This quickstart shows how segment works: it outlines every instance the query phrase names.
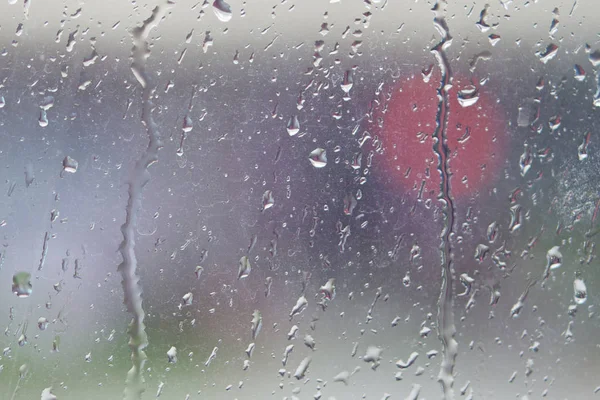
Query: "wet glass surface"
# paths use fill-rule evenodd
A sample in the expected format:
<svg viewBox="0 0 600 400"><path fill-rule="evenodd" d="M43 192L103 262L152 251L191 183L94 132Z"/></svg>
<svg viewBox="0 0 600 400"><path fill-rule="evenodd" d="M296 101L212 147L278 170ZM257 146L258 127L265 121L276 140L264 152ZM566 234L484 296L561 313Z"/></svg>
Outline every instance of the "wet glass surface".
<svg viewBox="0 0 600 400"><path fill-rule="evenodd" d="M67 1L0 0L0 235L0 399L278 399L591 399L600 395L600 355L596 288L600 287L597 254L599 208L600 46L595 1L404 2L387 0L275 1Z"/></svg>

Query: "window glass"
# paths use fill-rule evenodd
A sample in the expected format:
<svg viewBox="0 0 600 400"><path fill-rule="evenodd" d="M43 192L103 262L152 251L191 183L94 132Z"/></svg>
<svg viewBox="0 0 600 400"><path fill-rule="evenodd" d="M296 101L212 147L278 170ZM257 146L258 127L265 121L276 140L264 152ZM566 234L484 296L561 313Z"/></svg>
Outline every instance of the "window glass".
<svg viewBox="0 0 600 400"><path fill-rule="evenodd" d="M600 396L597 296L600 278L596 253L599 208L600 49L596 1L483 1L301 0L189 0L166 1L0 0L0 328L0 399L8 399L302 399L562 399Z"/></svg>

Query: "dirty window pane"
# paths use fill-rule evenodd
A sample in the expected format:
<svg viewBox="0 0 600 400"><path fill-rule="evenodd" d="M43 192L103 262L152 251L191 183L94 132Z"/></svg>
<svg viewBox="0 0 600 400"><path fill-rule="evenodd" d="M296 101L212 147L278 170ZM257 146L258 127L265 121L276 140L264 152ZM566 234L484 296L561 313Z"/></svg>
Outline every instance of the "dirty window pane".
<svg viewBox="0 0 600 400"><path fill-rule="evenodd" d="M0 399L265 399L474 399L593 398L600 390L599 317L597 313L599 208L600 48L595 1L468 1L444 2L372 0L150 1L2 0L0 7L0 160L3 172L0 196Z"/></svg>

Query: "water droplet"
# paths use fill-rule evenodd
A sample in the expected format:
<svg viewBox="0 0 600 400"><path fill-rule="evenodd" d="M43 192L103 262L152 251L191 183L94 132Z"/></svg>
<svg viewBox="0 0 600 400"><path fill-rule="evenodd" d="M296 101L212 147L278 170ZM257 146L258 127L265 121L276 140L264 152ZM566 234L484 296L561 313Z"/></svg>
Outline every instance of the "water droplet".
<svg viewBox="0 0 600 400"><path fill-rule="evenodd" d="M309 348L314 351L315 349L316 344L315 340L311 335L307 334L306 334L304 338L304 344Z"/></svg>
<svg viewBox="0 0 600 400"><path fill-rule="evenodd" d="M255 343L250 343L247 347L245 351L245 352L249 359L250 358L252 357L253 351L255 347Z"/></svg>
<svg viewBox="0 0 600 400"><path fill-rule="evenodd" d="M252 315L251 327L252 339L255 340L258 335L259 334L262 327L262 315L259 310L254 310L254 311Z"/></svg>
<svg viewBox="0 0 600 400"><path fill-rule="evenodd" d="M556 269L561 267L562 263L562 254L561 254L559 246L553 246L547 253L547 263L549 269L551 270Z"/></svg>
<svg viewBox="0 0 600 400"><path fill-rule="evenodd" d="M38 320L38 328L43 331L47 329L49 323L46 317L40 317Z"/></svg>
<svg viewBox="0 0 600 400"><path fill-rule="evenodd" d="M404 369L409 367L415 362L418 357L419 354L416 352L412 352L406 362L402 360L397 361L396 364L398 368Z"/></svg>
<svg viewBox="0 0 600 400"><path fill-rule="evenodd" d="M204 270L202 266L198 265L195 269L195 274L198 280L201 276L203 271Z"/></svg>
<svg viewBox="0 0 600 400"><path fill-rule="evenodd" d="M320 287L320 292L324 294L325 298L329 299L327 300L332 300L335 296L335 280L336 279L332 278L328 280L326 284Z"/></svg>
<svg viewBox="0 0 600 400"><path fill-rule="evenodd" d="M232 17L232 13L230 5L223 0L215 0L213 3L213 10L218 19L222 22L226 22L230 21Z"/></svg>
<svg viewBox="0 0 600 400"><path fill-rule="evenodd" d="M318 168L322 168L326 166L327 164L327 157L326 150L325 150L321 148L315 148L309 155L309 159L313 167Z"/></svg>
<svg viewBox="0 0 600 400"><path fill-rule="evenodd" d="M42 102L39 107L43 110L47 111L53 107L54 106L54 102L55 100L53 96L45 96Z"/></svg>
<svg viewBox="0 0 600 400"><path fill-rule="evenodd" d="M299 133L300 129L300 124L297 115L293 115L289 120L287 126L287 131L289 135L290 136L294 136Z"/></svg>
<svg viewBox="0 0 600 400"><path fill-rule="evenodd" d="M67 52L72 52L74 47L76 43L76 37L78 33L78 30L72 31L69 35L66 47Z"/></svg>
<svg viewBox="0 0 600 400"><path fill-rule="evenodd" d="M424 326L420 331L419 333L422 338L426 338L429 334L431 332L431 328Z"/></svg>
<svg viewBox="0 0 600 400"><path fill-rule="evenodd" d="M586 73L585 71L580 65L576 64L575 63L574 70L575 78L576 80L581 82L581 81L585 80Z"/></svg>
<svg viewBox="0 0 600 400"><path fill-rule="evenodd" d="M588 156L587 149L589 143L591 139L591 132L587 132L582 142L578 147L578 159L581 161L585 160Z"/></svg>
<svg viewBox="0 0 600 400"><path fill-rule="evenodd" d="M182 297L181 306L188 306L192 304L193 302L193 294L190 292L188 292Z"/></svg>
<svg viewBox="0 0 600 400"><path fill-rule="evenodd" d="M210 355L207 359L205 363L205 365L207 368L210 364L216 357L218 350L219 350L218 347L214 347Z"/></svg>
<svg viewBox="0 0 600 400"><path fill-rule="evenodd" d="M282 361L283 366L285 366L286 365L290 354L294 348L294 345L290 344L291 345L286 346L283 356Z"/></svg>
<svg viewBox="0 0 600 400"><path fill-rule="evenodd" d="M295 338L297 333L299 329L299 328L297 325L293 325L289 332L288 331L287 338L289 340L291 340Z"/></svg>
<svg viewBox="0 0 600 400"><path fill-rule="evenodd" d="M498 35L496 34L492 34L490 35L489 36L489 41L492 46L495 46L501 39L502 38Z"/></svg>
<svg viewBox="0 0 600 400"><path fill-rule="evenodd" d="M531 98L526 98L518 108L518 114L517 123L519 127L529 127L537 118L539 108L539 104L536 100Z"/></svg>
<svg viewBox="0 0 600 400"><path fill-rule="evenodd" d="M464 273L460 275L459 279L462 285L464 286L465 290L463 293L458 294L458 296L468 296L471 292L472 284L475 282L474 278L470 277L467 273Z"/></svg>
<svg viewBox="0 0 600 400"><path fill-rule="evenodd" d="M21 347L25 346L28 342L27 337L24 332L19 336L18 341L18 345ZM27 328L24 328L24 329L25 330ZM26 327L27 325L24 326Z"/></svg>
<svg viewBox="0 0 600 400"><path fill-rule="evenodd" d="M175 346L172 346L167 352L168 362L171 363L177 363L177 350Z"/></svg>
<svg viewBox="0 0 600 400"><path fill-rule="evenodd" d="M46 111L42 109L40 112L40 115L38 121L40 127L47 127L48 125L48 120Z"/></svg>
<svg viewBox="0 0 600 400"><path fill-rule="evenodd" d="M585 284L583 280L578 278L574 280L574 299L577 304L583 304L586 302L587 298L587 289Z"/></svg>
<svg viewBox="0 0 600 400"><path fill-rule="evenodd" d="M560 127L562 120L560 116L556 116L556 115L550 118L548 122L548 125L552 132L556 131Z"/></svg>
<svg viewBox="0 0 600 400"><path fill-rule="evenodd" d="M311 357L306 357L301 361L296 370L294 374L294 377L299 380L303 378L305 375L312 360Z"/></svg>
<svg viewBox="0 0 600 400"><path fill-rule="evenodd" d="M562 333L567 341L570 341L573 337L572 327L574 323L574 321L570 320L572 321L569 321L566 331Z"/></svg>
<svg viewBox="0 0 600 400"><path fill-rule="evenodd" d="M480 264L484 260L489 252L490 247L484 244L478 244L476 248L474 257Z"/></svg>
<svg viewBox="0 0 600 400"><path fill-rule="evenodd" d="M422 386L420 384L416 384L414 383L413 382L411 391L409 394L405 399L406 400L417 400L419 397L420 391Z"/></svg>
<svg viewBox="0 0 600 400"><path fill-rule="evenodd" d="M347 94L349 93L353 86L353 75L351 70L349 70L345 72L343 80L341 84L341 89Z"/></svg>
<svg viewBox="0 0 600 400"><path fill-rule="evenodd" d="M498 232L499 228L497 222L493 221L495 222L490 223L490 224L487 229L487 238L489 243L493 243L496 239Z"/></svg>
<svg viewBox="0 0 600 400"><path fill-rule="evenodd" d="M60 348L60 337L57 335L56 335L53 341L52 346L52 351L55 352L59 352Z"/></svg>
<svg viewBox="0 0 600 400"><path fill-rule="evenodd" d="M26 364L24 364L19 367L19 378L24 379L29 371L29 366Z"/></svg>
<svg viewBox="0 0 600 400"><path fill-rule="evenodd" d="M530 149L526 146L523 153L521 155L519 161L520 172L522 177L524 177L530 169L532 164L533 159L531 153Z"/></svg>
<svg viewBox="0 0 600 400"><path fill-rule="evenodd" d="M193 128L193 122L190 116L188 115L187 114L184 118L182 129L184 133L189 133Z"/></svg>
<svg viewBox="0 0 600 400"><path fill-rule="evenodd" d="M21 298L25 298L30 296L32 292L31 275L26 272L18 272L13 277L13 281L12 290L17 296Z"/></svg>
<svg viewBox="0 0 600 400"><path fill-rule="evenodd" d="M41 400L55 400L59 399L50 391L52 391L52 387L50 387L44 389L41 394Z"/></svg>
<svg viewBox="0 0 600 400"><path fill-rule="evenodd" d="M348 385L348 380L350 376L350 373L347 371L343 371L339 373L333 378L333 382L341 382L345 384L346 385Z"/></svg>
<svg viewBox="0 0 600 400"><path fill-rule="evenodd" d="M289 315L290 316L290 320L295 316L303 312L306 307L308 303L306 297L303 295L301 295L292 309Z"/></svg>
<svg viewBox="0 0 600 400"><path fill-rule="evenodd" d="M240 259L239 264L238 279L242 279L248 277L251 271L251 266L249 258L246 256L242 256Z"/></svg>
<svg viewBox="0 0 600 400"><path fill-rule="evenodd" d="M77 171L78 167L78 162L74 159L69 156L66 156L63 161L63 171L66 172L70 173L74 173Z"/></svg>
<svg viewBox="0 0 600 400"><path fill-rule="evenodd" d="M262 211L264 211L270 208L274 205L274 199L273 194L271 190L266 190L263 195L262 204Z"/></svg>
<svg viewBox="0 0 600 400"><path fill-rule="evenodd" d="M486 32L490 29L490 25L487 24L486 20L489 7L490 6L486 4L480 13L480 18L478 22L476 23L476 27L482 32Z"/></svg>
<svg viewBox="0 0 600 400"><path fill-rule="evenodd" d="M357 204L357 201L355 197L351 194L347 194L344 198L344 214L347 215L352 215L353 212Z"/></svg>
<svg viewBox="0 0 600 400"><path fill-rule="evenodd" d="M372 369L376 369L379 365L381 360L382 348L375 346L368 346L366 350L365 354L363 357L363 361L371 364Z"/></svg>
<svg viewBox="0 0 600 400"><path fill-rule="evenodd" d="M596 50L592 52L591 51L588 55L588 58L594 68L599 67L600 67L600 50Z"/></svg>
<svg viewBox="0 0 600 400"><path fill-rule="evenodd" d="M210 46L211 47L213 44L213 39L210 35L210 31L206 31L205 36L202 47L204 53L207 53Z"/></svg>
<svg viewBox="0 0 600 400"><path fill-rule="evenodd" d="M477 88L474 86L469 86L459 91L457 96L459 104L463 107L468 107L474 105L479 99L479 94Z"/></svg>
<svg viewBox="0 0 600 400"><path fill-rule="evenodd" d="M550 43L543 52L539 52L538 54L541 62L545 64L556 56L559 47L553 43Z"/></svg>

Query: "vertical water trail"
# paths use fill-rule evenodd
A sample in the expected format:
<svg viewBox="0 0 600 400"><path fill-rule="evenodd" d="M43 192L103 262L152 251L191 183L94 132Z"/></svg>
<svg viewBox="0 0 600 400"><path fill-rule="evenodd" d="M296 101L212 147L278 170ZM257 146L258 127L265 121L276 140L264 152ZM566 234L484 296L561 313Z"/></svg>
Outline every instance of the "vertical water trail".
<svg viewBox="0 0 600 400"><path fill-rule="evenodd" d="M449 150L447 140L447 122L450 111L448 90L451 79L451 72L445 51L451 44L452 40L447 25L440 9L440 5L437 2L432 10L435 15L433 24L442 37L441 41L430 50L435 56L441 71L441 80L438 92L438 106L433 149L438 158L438 170L441 176L440 193L438 197L442 204L444 224L440 236L440 256L442 271L442 276L438 306L438 333L442 346L442 360L438 380L442 387L444 399L450 400L454 399L453 385L454 381L453 371L457 354L457 343L454 338L456 331L454 323L453 304L453 263L452 248L450 240L453 233L454 219L454 204L449 180L448 163Z"/></svg>
<svg viewBox="0 0 600 400"><path fill-rule="evenodd" d="M126 219L121 228L123 239L119 247L123 260L117 269L121 273L125 304L128 312L132 314L132 320L128 327L129 345L131 352L132 366L127 375L124 399L129 400L140 399L144 389L143 369L146 361L146 356L144 350L148 343L144 322L145 314L142 304L142 292L137 273L137 261L135 253L135 235L138 213L141 203L142 190L150 178L148 167L158 161L158 151L162 146L159 132L151 114L153 107L152 98L154 91L150 76L146 73L145 62L150 54L148 39L149 33L164 17L169 7L172 3L168 1L166 6L155 8L149 18L145 20L141 27L137 27L132 30L133 47L131 68L134 75L142 87L142 111L141 120L146 129L149 139L148 147L137 162L132 175L128 183L128 202L126 208Z"/></svg>

